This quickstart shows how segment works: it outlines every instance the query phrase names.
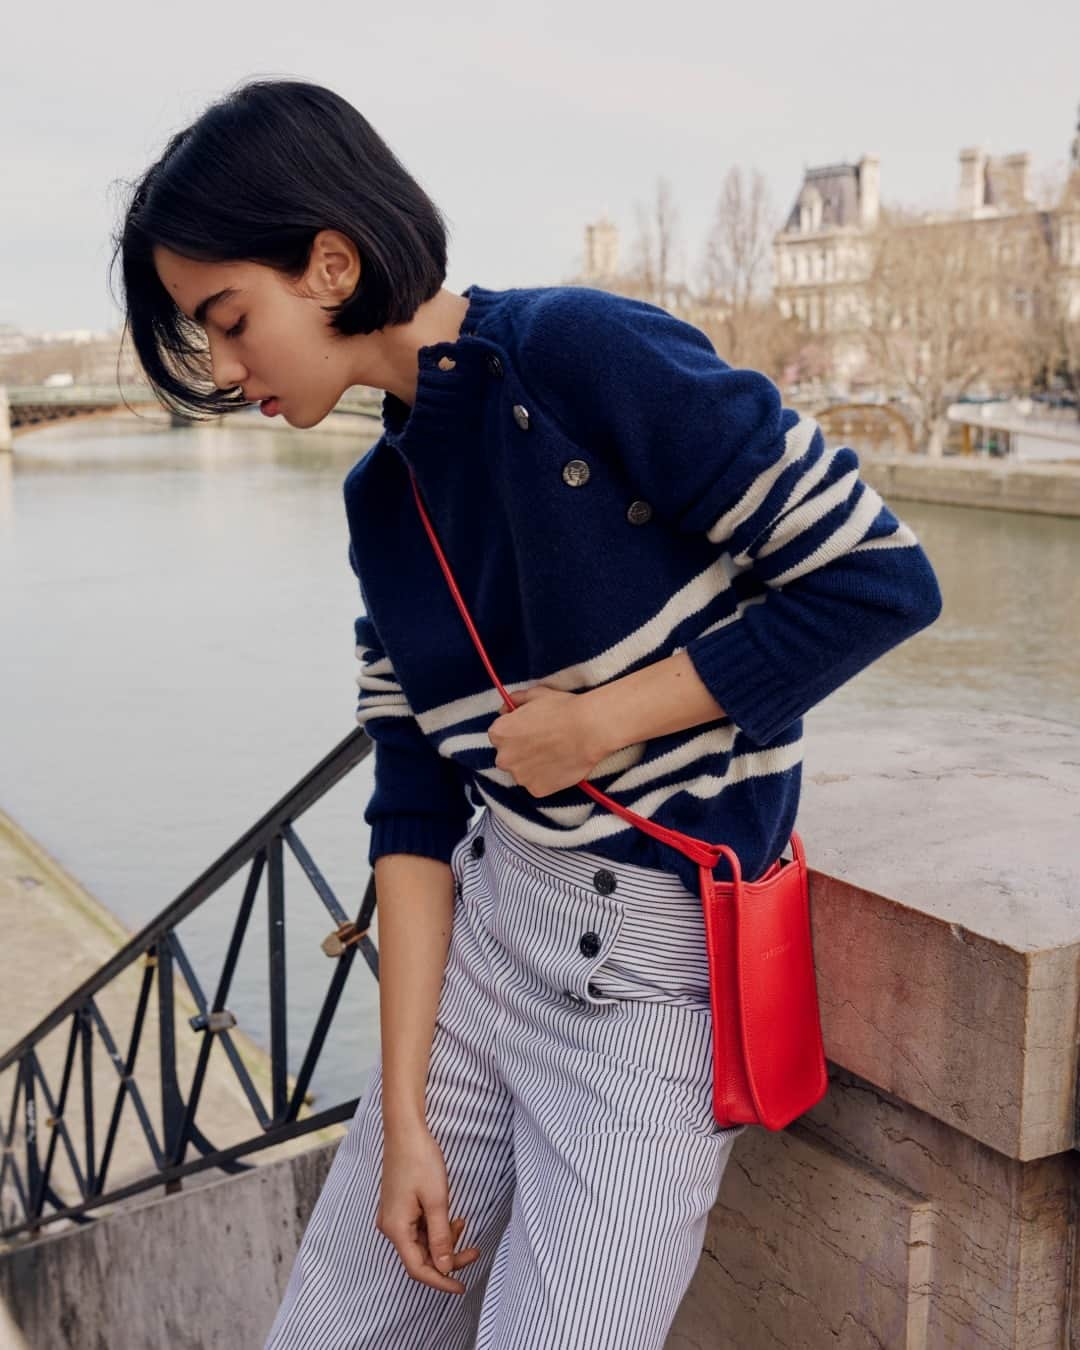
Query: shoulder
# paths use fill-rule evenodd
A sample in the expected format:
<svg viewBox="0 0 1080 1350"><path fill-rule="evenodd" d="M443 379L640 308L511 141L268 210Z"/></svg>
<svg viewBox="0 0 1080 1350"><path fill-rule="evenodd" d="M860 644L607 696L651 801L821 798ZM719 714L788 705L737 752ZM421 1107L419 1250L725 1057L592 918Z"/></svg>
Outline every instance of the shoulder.
<svg viewBox="0 0 1080 1350"><path fill-rule="evenodd" d="M559 285L522 289L515 293L514 330L523 353L534 359L555 361L568 353L577 363L586 358L601 360L612 354L633 355L634 350L683 343L716 356L711 341L701 329L650 302L585 285Z"/></svg>
<svg viewBox="0 0 1080 1350"><path fill-rule="evenodd" d="M703 435L735 442L766 430L774 432L782 416L781 396L775 383L759 370L734 367L721 357L705 330L653 303L591 287L573 285L538 288L522 299L516 319L516 360L520 379L539 407L545 409L566 433L611 439L620 444L663 437L681 438L697 447Z"/></svg>
<svg viewBox="0 0 1080 1350"><path fill-rule="evenodd" d="M669 406L675 383L705 372L727 369L704 331L650 302L585 285L562 285L534 288L518 295L513 320L514 350L512 354L520 380L537 405L547 411L568 436L601 436L611 433L610 422L632 408Z"/></svg>

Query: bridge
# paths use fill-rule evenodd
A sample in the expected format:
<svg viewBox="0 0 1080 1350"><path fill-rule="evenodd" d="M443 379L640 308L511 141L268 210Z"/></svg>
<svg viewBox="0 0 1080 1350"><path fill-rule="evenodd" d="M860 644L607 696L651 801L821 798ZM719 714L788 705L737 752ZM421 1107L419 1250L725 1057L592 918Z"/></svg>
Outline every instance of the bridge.
<svg viewBox="0 0 1080 1350"><path fill-rule="evenodd" d="M162 407L147 383L106 386L19 386L6 389L0 384L0 451L13 450L14 435L51 422L114 414L119 408L147 406ZM827 437L874 449L897 448L911 452L915 449L913 432L906 417L890 405L837 403L812 410ZM359 387L348 390L333 411L377 418L381 416L381 391ZM179 427L191 425L191 419L170 413L170 424Z"/></svg>
<svg viewBox="0 0 1080 1350"><path fill-rule="evenodd" d="M907 416L893 405L877 403L834 402L813 410L811 414L819 424L827 440L835 444L851 445L858 450L864 448L879 453L883 451L915 453L916 447L914 431Z"/></svg>
<svg viewBox="0 0 1080 1350"><path fill-rule="evenodd" d="M123 385L18 386L9 388L0 385L0 451L14 450L14 435L52 422L76 420L113 414L120 409L144 406L162 407L149 385L142 383ZM374 417L381 415L381 395L378 391L358 388L347 391L335 408L335 412ZM191 426L191 419L170 413L171 426Z"/></svg>

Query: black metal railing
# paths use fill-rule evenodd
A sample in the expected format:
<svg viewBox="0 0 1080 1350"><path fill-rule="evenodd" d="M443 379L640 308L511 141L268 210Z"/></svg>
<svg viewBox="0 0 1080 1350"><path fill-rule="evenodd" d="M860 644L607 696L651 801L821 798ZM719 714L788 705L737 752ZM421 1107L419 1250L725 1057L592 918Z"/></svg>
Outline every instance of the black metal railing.
<svg viewBox="0 0 1080 1350"><path fill-rule="evenodd" d="M0 1058L0 1083L9 1071L16 1075L3 1132L0 1197L15 1196L19 1220L0 1228L0 1236L36 1235L43 1225L62 1219L92 1223L89 1211L164 1183L167 1194L179 1189L182 1178L212 1166L231 1173L250 1169L243 1156L352 1117L358 1097L299 1120L299 1114L357 950L378 980L378 953L367 934L376 904L374 877L370 875L358 914L351 920L296 832L295 821L370 752L373 742L357 727L170 904ZM336 925L322 949L337 961L290 1092L287 1047L284 905L284 848L289 848ZM268 922L268 984L270 1036L270 1105L267 1109L229 1032L237 1021L225 1004L264 872ZM213 996L208 1000L174 929L245 867L250 870ZM197 1119L213 1039L217 1038L260 1127L249 1139L218 1150L200 1130ZM136 1179L106 1190L122 1108L129 1096L154 1164ZM97 994L140 959L143 969L129 1043L122 1055L98 1005ZM136 1074L140 1039L156 980L162 1136L156 1134ZM177 1070L174 983L179 971L198 1011L188 1022L202 1037L188 1094L182 1093ZM107 1131L99 1153L96 1147L92 1055L95 1032L115 1068L118 1080ZM43 1039L67 1020L71 1023L59 1086L54 1094L37 1053ZM52 1183L54 1161L62 1144L81 1197L72 1204L62 1199ZM70 1129L66 1119L77 1075L81 1080L82 1128ZM16 1141L20 1106L22 1110L22 1141ZM189 1145L200 1155L185 1162Z"/></svg>

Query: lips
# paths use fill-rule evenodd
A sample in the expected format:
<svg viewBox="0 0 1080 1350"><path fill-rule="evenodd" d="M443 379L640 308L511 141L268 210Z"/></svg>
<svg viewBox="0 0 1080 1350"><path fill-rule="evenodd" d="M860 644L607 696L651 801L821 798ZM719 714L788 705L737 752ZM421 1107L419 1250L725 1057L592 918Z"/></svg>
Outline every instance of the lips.
<svg viewBox="0 0 1080 1350"><path fill-rule="evenodd" d="M260 410L264 416L275 416L279 411L280 405L280 401L276 396L265 399L260 402Z"/></svg>

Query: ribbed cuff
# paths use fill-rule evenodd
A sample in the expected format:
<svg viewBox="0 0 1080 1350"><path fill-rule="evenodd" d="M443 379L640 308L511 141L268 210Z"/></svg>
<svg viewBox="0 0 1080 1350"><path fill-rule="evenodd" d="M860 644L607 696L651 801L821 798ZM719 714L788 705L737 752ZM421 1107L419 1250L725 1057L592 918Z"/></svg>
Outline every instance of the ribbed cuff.
<svg viewBox="0 0 1080 1350"><path fill-rule="evenodd" d="M770 743L805 711L814 681L792 682L799 672L788 669L779 669L762 655L741 618L724 627L691 640L686 650L697 672L723 710L749 739L760 746Z"/></svg>
<svg viewBox="0 0 1080 1350"><path fill-rule="evenodd" d="M405 853L429 857L449 863L454 848L467 831L467 822L426 814L396 814L376 819L372 829L368 856L369 864L373 865L379 855L392 853Z"/></svg>

